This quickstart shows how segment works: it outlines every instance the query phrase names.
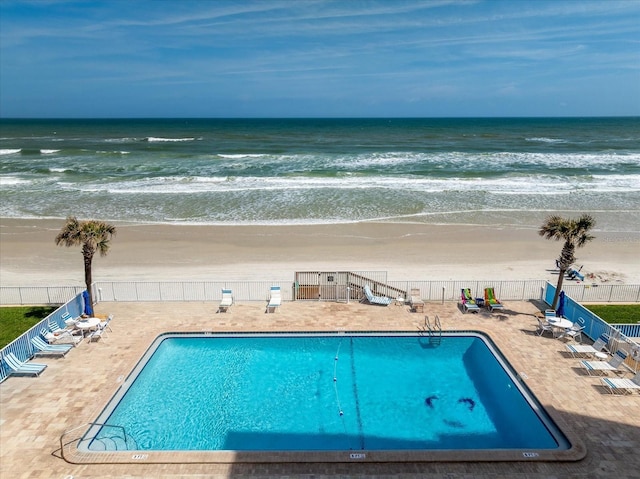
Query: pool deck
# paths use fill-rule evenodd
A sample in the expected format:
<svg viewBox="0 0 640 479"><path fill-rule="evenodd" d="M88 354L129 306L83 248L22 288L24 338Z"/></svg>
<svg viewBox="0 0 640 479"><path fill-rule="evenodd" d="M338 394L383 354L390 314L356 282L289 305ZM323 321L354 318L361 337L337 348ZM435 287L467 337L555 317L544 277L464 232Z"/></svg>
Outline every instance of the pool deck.
<svg viewBox="0 0 640 479"><path fill-rule="evenodd" d="M424 324L424 314L410 312L408 306L374 306L355 303L348 304L311 302L284 303L275 314L265 314L265 303L236 303L225 313L216 313L217 303L164 303L103 303L96 307L98 315L113 314L112 331L95 343L83 342L63 359L39 358L35 361L49 366L39 378L11 377L0 385L0 477L5 478L205 478L258 478L303 477L316 479L342 477L414 479L423 478L553 478L578 477L623 479L640 477L640 394L612 395L603 389L598 378L587 376L579 361L566 354L563 341L535 335L539 305L532 302L510 302L504 312L462 314L455 303L426 303L424 309L429 318L439 315L444 330L477 330L489 335L564 432L578 440L586 451L585 459L575 462L491 462L295 463L251 464L234 462L219 464L180 463L180 453L175 453L172 464L150 464L141 459L128 464L70 464L60 457L60 437L65 431L93 421L157 335L170 331L291 331L390 330L415 331Z"/></svg>

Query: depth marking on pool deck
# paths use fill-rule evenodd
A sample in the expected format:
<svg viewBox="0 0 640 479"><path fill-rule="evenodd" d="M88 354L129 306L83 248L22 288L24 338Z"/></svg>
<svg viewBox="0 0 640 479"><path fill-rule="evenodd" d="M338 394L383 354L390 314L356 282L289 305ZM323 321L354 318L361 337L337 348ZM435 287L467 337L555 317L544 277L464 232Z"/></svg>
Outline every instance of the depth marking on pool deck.
<svg viewBox="0 0 640 479"><path fill-rule="evenodd" d="M351 453L350 455L350 459L364 459L366 458L366 454L364 453Z"/></svg>

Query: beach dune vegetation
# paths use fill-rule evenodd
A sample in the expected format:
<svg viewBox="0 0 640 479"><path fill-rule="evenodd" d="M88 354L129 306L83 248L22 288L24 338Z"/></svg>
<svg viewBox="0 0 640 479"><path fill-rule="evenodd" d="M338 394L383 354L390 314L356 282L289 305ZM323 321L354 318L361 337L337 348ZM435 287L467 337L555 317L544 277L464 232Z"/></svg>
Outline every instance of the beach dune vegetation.
<svg viewBox="0 0 640 479"><path fill-rule="evenodd" d="M99 252L101 256L105 256L109 252L111 238L116 234L116 227L103 221L95 220L79 221L76 217L70 216L67 219L65 224L55 239L56 245L69 247L78 246L82 246L82 252L84 260L85 283L91 305L95 304L91 287L92 281L92 263L95 253Z"/></svg>
<svg viewBox="0 0 640 479"><path fill-rule="evenodd" d="M583 246L587 243L596 238L588 233L595 225L595 219L591 215L583 214L578 219L564 218L558 215L552 215L548 217L538 231L539 235L547 239L552 239L557 241L564 240L564 244L560 256L557 261L559 271L558 280L554 297L551 307L556 309L560 292L562 288L565 273L570 266L576 261L575 253L575 249Z"/></svg>

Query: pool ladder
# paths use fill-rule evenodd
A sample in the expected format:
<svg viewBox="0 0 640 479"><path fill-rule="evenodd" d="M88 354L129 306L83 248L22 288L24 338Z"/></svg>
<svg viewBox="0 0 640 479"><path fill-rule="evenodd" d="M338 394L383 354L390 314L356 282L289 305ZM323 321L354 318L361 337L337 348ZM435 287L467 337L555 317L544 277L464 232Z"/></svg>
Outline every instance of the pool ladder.
<svg viewBox="0 0 640 479"><path fill-rule="evenodd" d="M441 341L442 329L441 322L439 316L435 315L433 326L429 319L428 315L425 315L424 322L424 326L417 328L421 331L421 335L428 335L430 344L439 345Z"/></svg>

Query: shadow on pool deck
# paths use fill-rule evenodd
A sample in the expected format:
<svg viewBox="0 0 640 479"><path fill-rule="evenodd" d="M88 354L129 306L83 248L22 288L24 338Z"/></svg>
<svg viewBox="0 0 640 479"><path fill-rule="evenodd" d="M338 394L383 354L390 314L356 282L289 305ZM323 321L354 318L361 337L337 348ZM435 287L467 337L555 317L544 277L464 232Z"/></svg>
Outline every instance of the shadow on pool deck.
<svg viewBox="0 0 640 479"><path fill-rule="evenodd" d="M113 332L95 344L84 342L64 359L38 359L50 365L40 378L10 378L0 385L1 455L0 476L40 478L63 477L88 478L246 477L312 476L316 478L344 476L423 478L430 477L512 477L543 478L554 477L637 478L640 465L640 395L613 396L602 390L599 379L578 374L578 360L565 357L563 342L533 334L537 324L533 315L537 310L534 304L527 302L507 304L508 311L463 315L454 303L426 303L424 312L431 317L437 314L442 321L443 329L476 330L488 333L515 369L563 430L572 437L579 437L586 448L586 458L577 462L532 462L362 463L355 460L351 463L211 464L181 464L181 453L173 454L173 464L145 464L143 458L132 464L69 464L58 457L60 436L64 432L94 419L157 335L168 331L255 331L416 330L424 324L424 314L409 313L408 306L375 307L359 304L304 302L284 303L277 313L265 315L263 303L238 303L227 314L215 314L217 303L166 303L104 303L97 306L98 314L114 313Z"/></svg>

